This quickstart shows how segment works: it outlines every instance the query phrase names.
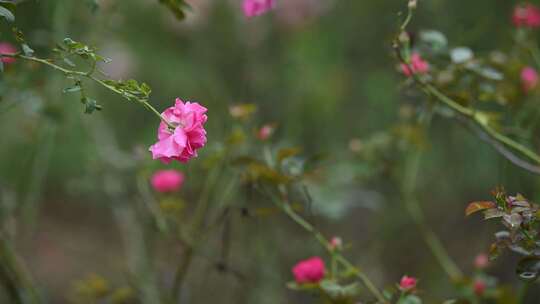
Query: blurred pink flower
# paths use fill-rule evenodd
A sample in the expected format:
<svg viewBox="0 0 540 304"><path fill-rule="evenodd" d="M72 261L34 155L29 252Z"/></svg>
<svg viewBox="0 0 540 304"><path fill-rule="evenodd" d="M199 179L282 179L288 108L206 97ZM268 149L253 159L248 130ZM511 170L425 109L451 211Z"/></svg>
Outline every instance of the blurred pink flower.
<svg viewBox="0 0 540 304"><path fill-rule="evenodd" d="M486 283L482 280L478 279L474 281L473 288L475 294L479 296L481 296L484 294L486 287Z"/></svg>
<svg viewBox="0 0 540 304"><path fill-rule="evenodd" d="M520 76L523 89L525 92L529 92L537 86L539 78L537 71L534 68L530 67L526 67L521 70L521 74Z"/></svg>
<svg viewBox="0 0 540 304"><path fill-rule="evenodd" d="M513 12L512 19L513 24L517 27L525 27L536 28L540 27L540 9L534 5L528 3L526 4L522 4L515 7Z"/></svg>
<svg viewBox="0 0 540 304"><path fill-rule="evenodd" d="M482 254L478 254L475 258L474 262L474 266L478 269L482 269L487 267L489 262L489 259L487 255L483 253Z"/></svg>
<svg viewBox="0 0 540 304"><path fill-rule="evenodd" d="M207 121L206 108L195 102L194 103L188 102L184 103L181 99L177 98L174 106L167 109L162 113L162 117L176 128L172 130L163 122L160 123L158 131L158 142L150 147L153 159L159 159L164 163L169 163L173 160L177 160L184 163L197 156L197 150L205 145L207 140L204 124Z"/></svg>
<svg viewBox="0 0 540 304"><path fill-rule="evenodd" d="M273 8L275 3L275 0L244 0L243 3L243 11L245 16L248 17L252 17L261 15L265 13Z"/></svg>
<svg viewBox="0 0 540 304"><path fill-rule="evenodd" d="M331 238L329 246L330 245L331 250L340 249L343 245L342 238L335 236Z"/></svg>
<svg viewBox="0 0 540 304"><path fill-rule="evenodd" d="M417 284L417 279L413 277L410 277L406 275L402 277L399 284L399 289L405 292L408 291L415 289L415 288Z"/></svg>
<svg viewBox="0 0 540 304"><path fill-rule="evenodd" d="M326 271L324 261L319 257L312 257L312 258L298 262L292 269L293 274L297 283L301 284L308 283L317 283L323 279Z"/></svg>
<svg viewBox="0 0 540 304"><path fill-rule="evenodd" d="M269 124L265 124L267 125L263 125L258 131L257 134L257 138L264 141L270 138L272 135L274 131L275 127Z"/></svg>
<svg viewBox="0 0 540 304"><path fill-rule="evenodd" d="M401 68L404 75L408 77L412 76L413 73L422 74L429 72L429 63L421 58L421 56L417 53L413 53L411 56L410 66L403 63L401 64ZM411 72L411 68L412 66L412 70Z"/></svg>
<svg viewBox="0 0 540 304"><path fill-rule="evenodd" d="M161 193L172 192L178 191L181 187L183 183L185 178L183 173L179 171L175 170L160 170L153 174L151 178L151 184L154 190Z"/></svg>
<svg viewBox="0 0 540 304"><path fill-rule="evenodd" d="M13 54L17 53L17 49L13 44L6 42L0 42L0 54ZM10 64L15 62L17 60L14 58L2 57L1 60L4 64Z"/></svg>

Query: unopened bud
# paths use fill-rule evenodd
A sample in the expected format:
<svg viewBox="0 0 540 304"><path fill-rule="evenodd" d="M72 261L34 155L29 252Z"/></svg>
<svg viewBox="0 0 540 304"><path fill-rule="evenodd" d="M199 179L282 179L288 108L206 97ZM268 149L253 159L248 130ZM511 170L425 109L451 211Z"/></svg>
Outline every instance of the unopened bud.
<svg viewBox="0 0 540 304"><path fill-rule="evenodd" d="M342 248L343 244L342 239L339 237L334 236L330 241L330 248L333 250L340 250Z"/></svg>
<svg viewBox="0 0 540 304"><path fill-rule="evenodd" d="M417 0L409 0L408 5L409 9L416 9L417 5Z"/></svg>

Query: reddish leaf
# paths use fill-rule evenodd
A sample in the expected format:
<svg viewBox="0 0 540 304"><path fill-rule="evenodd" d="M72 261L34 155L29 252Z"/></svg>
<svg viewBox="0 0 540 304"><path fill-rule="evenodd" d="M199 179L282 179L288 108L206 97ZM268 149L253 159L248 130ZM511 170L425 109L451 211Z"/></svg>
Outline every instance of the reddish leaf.
<svg viewBox="0 0 540 304"><path fill-rule="evenodd" d="M470 202L465 211L465 215L467 216L471 215L471 214L482 210L494 208L497 207L495 203L491 201L479 201L475 202Z"/></svg>

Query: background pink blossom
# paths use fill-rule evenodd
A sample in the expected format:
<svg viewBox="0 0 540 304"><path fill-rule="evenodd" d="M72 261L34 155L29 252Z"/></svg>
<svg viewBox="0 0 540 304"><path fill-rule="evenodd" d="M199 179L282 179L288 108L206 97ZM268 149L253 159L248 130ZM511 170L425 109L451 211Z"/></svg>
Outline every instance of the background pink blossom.
<svg viewBox="0 0 540 304"><path fill-rule="evenodd" d="M404 74L408 77L412 76L413 73L424 74L428 72L429 72L429 63L421 58L421 56L417 53L413 53L411 56L411 61L409 66L405 64L401 64L401 68L403 73ZM412 70L411 72L411 68L412 66Z"/></svg>
<svg viewBox="0 0 540 304"><path fill-rule="evenodd" d="M0 42L0 54L12 54L17 53L17 49L13 44L6 42ZM3 63L8 64L14 63L16 60L17 59L13 58L2 57L1 60Z"/></svg>
<svg viewBox="0 0 540 304"><path fill-rule="evenodd" d="M183 173L179 171L175 170L160 170L153 174L151 178L151 184L154 190L162 193L173 192L178 191L181 187L183 183L185 178Z"/></svg>
<svg viewBox="0 0 540 304"><path fill-rule="evenodd" d="M292 269L296 282L300 284L307 283L317 283L323 279L326 271L324 261L319 257L312 257L312 258L298 262Z"/></svg>
<svg viewBox="0 0 540 304"><path fill-rule="evenodd" d="M243 11L245 16L248 17L252 17L261 15L265 13L274 7L275 1L276 0L244 0L243 5Z"/></svg>
<svg viewBox="0 0 540 304"><path fill-rule="evenodd" d="M530 67L526 67L521 70L521 74L520 74L522 86L524 91L527 92L531 91L533 89L537 86L539 78L537 71L534 68Z"/></svg>
<svg viewBox="0 0 540 304"><path fill-rule="evenodd" d="M525 27L536 28L540 27L540 9L534 5L527 3L529 4L520 5L516 6L513 12L512 19L513 24L517 27Z"/></svg>

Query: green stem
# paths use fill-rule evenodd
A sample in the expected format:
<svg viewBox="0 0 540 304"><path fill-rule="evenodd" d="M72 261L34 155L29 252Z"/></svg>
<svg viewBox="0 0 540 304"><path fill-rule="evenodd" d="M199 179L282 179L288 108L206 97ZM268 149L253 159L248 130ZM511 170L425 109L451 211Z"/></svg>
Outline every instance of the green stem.
<svg viewBox="0 0 540 304"><path fill-rule="evenodd" d="M532 283L528 282L523 282L519 290L518 298L518 302L516 303L520 304L525 303L526 298L527 294L529 288Z"/></svg>
<svg viewBox="0 0 540 304"><path fill-rule="evenodd" d="M5 57L21 59L38 63L48 66L67 75L78 76L87 78L92 80L104 87L120 95L129 100L138 102L143 105L146 109L151 111L154 114L170 128L175 130L175 126L173 125L164 118L159 111L156 110L147 100L138 98L137 96L123 92L108 84L104 81L94 76L93 73L95 70L94 64L89 72L78 71L65 68L54 63L50 60L35 57L31 56L27 56L20 53L14 54L0 54L0 58Z"/></svg>
<svg viewBox="0 0 540 304"><path fill-rule="evenodd" d="M412 218L421 232L425 242L437 261L453 282L463 278L463 274L452 259L437 236L429 227L426 223L423 211L419 201L415 196L415 194L422 155L422 151L418 149L409 153L405 161L402 191L406 206ZM421 116L419 120L420 125L426 130L431 121L431 109L429 112Z"/></svg>
<svg viewBox="0 0 540 304"><path fill-rule="evenodd" d="M187 274L187 272L192 261L194 256L194 246L188 245L184 253L183 258L176 271L173 286L172 293L172 297L173 303L177 302L178 300L183 282Z"/></svg>
<svg viewBox="0 0 540 304"><path fill-rule="evenodd" d="M2 282L8 293L13 303L22 304L35 304L41 302L38 292L34 289L32 281L28 272L25 268L24 265L14 251L11 245L11 242L3 236L0 236L0 275Z"/></svg>
<svg viewBox="0 0 540 304"><path fill-rule="evenodd" d="M194 242L194 238L200 236L210 204L210 191L215 185L222 171L222 164L221 164L212 169L206 181L191 223L190 229L187 236L187 240L183 240L183 243L186 248L183 258L177 268L173 285L171 292L172 301L177 301L179 297L183 282L194 257L196 249L198 248L200 239L196 242ZM183 234L180 230L180 235L182 240Z"/></svg>
<svg viewBox="0 0 540 304"><path fill-rule="evenodd" d="M477 126L487 134L490 138L506 147L507 147L524 157L532 161L536 164L540 164L540 155L529 148L512 139L492 128L481 116L475 109L468 108L461 105L441 92L436 88L423 80L413 72L412 78L419 87L428 95L433 97L438 101L459 114L466 118ZM405 32L406 28L412 17L412 9L409 9L407 17L401 26L400 31L394 41L394 47L396 55L400 62L409 66L410 66L407 59L403 57L401 50L403 46L400 42L399 36Z"/></svg>
<svg viewBox="0 0 540 304"><path fill-rule="evenodd" d="M304 219L292 209L290 205L275 198L275 196L271 195L272 200L276 206L282 210L290 218L308 232L314 235L316 239L329 253L336 261L344 266L348 270L354 274L375 297L380 303L388 304L388 302L378 289L364 273L350 262L342 255L331 248L327 239L312 225Z"/></svg>

